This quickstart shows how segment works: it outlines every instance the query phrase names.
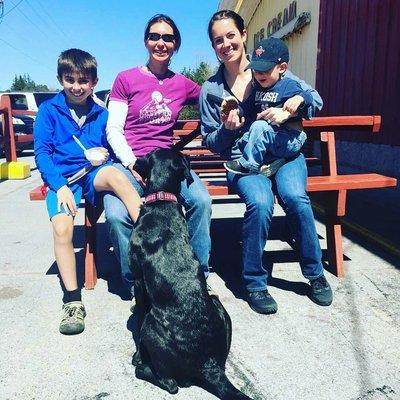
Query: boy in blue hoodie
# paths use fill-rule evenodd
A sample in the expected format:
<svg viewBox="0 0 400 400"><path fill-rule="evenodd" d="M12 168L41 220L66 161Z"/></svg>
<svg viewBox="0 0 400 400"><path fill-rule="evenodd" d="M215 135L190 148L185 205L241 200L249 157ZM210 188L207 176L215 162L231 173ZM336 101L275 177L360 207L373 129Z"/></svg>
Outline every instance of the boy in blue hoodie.
<svg viewBox="0 0 400 400"><path fill-rule="evenodd" d="M62 281L65 287L63 313L59 329L62 334L78 334L84 330L84 319L86 312L81 297L81 291L77 283L75 251L72 243L74 219L82 197L94 205L96 201L96 192L105 191L113 191L124 203L133 221L137 220L141 201L139 195L122 172L112 166L112 162L108 160L109 154L105 131L108 111L94 102L91 95L97 82L97 61L88 53L78 49L70 49L61 53L58 60L58 79L63 88L61 92L41 105L36 118L34 132L34 148L36 164L48 189L46 203L53 230L55 256Z"/></svg>
<svg viewBox="0 0 400 400"><path fill-rule="evenodd" d="M302 129L300 117L292 117L282 125L273 125L263 119L261 113L271 107L283 108L288 115L295 114L299 108L307 108L313 103L313 98L307 91L303 90L296 80L288 78L282 79L288 66L289 56L288 46L281 40L272 37L259 41L253 52L250 63L245 69L252 69L254 78L253 97L254 95L254 122L238 142L238 146L243 151L240 158L226 162L224 165L227 170L236 174L245 175L259 173L269 176L275 173L279 167L285 163L285 158L295 157L301 149L306 139L306 134Z"/></svg>

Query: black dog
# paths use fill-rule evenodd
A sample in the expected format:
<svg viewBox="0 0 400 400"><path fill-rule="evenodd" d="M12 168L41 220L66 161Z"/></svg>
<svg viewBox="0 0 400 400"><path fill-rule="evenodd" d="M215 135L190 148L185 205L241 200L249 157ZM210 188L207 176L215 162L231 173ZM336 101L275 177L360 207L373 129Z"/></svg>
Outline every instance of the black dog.
<svg viewBox="0 0 400 400"><path fill-rule="evenodd" d="M136 377L153 383L173 394L177 392L178 388L195 384L204 388L222 399L251 399L232 385L225 373L225 365L231 342L231 322L230 317L217 298L208 294L204 275L191 247L186 223L181 206L174 201L174 197L180 192L181 182L186 179L188 184L193 181L190 172L189 162L176 150L160 149L143 158L137 160L135 169L147 180L148 201L143 205L130 242L130 261L133 274L139 334L138 350L133 357L133 362L136 367ZM168 201L162 201L166 196Z"/></svg>

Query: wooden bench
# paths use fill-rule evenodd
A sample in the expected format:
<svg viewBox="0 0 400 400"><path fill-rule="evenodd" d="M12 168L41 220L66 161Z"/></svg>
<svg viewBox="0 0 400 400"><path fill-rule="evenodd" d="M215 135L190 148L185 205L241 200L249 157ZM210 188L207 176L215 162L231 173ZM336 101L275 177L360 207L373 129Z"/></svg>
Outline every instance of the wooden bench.
<svg viewBox="0 0 400 400"><path fill-rule="evenodd" d="M303 121L310 140L316 140L320 142L321 150L321 158L307 157L308 165L320 164L322 172L320 176L308 176L307 187L308 192L323 192L327 243L328 269L338 277L344 276L342 240L341 233L341 217L345 216L346 206L346 194L348 190L391 187L397 184L397 179L374 173L338 175L337 170L335 143L335 132L346 130L379 133L381 120L379 116L346 116L342 117L318 117L308 121ZM192 168L200 175L213 199L223 198L231 194L228 189L223 166L223 159L202 146L199 120L192 121L178 121L174 129L175 146L189 156ZM96 223L103 210L92 207L88 202L85 206L85 288L93 289L97 280L95 257L96 235ZM30 200L43 200L45 196L40 186L30 192Z"/></svg>
<svg viewBox="0 0 400 400"><path fill-rule="evenodd" d="M320 141L321 158L311 157L306 158L308 165L320 164L322 173L318 176L309 176L307 180L307 192L324 192L323 205L325 217L328 264L328 268L335 276L344 277L341 219L346 213L346 195L348 190L380 188L397 186L397 179L374 173L350 174L340 175L337 171L337 165L335 143L335 132L344 131L362 131L372 133L378 133L381 125L381 116L335 116L333 117L318 117L303 122L304 127L307 132L309 140ZM224 174L223 161L218 155L214 154L199 144L199 123L193 120L183 125L176 135L181 139L177 144L190 158L192 167L202 178L211 196L226 196L231 194L224 176L215 179L216 174ZM188 134L186 128L192 131Z"/></svg>

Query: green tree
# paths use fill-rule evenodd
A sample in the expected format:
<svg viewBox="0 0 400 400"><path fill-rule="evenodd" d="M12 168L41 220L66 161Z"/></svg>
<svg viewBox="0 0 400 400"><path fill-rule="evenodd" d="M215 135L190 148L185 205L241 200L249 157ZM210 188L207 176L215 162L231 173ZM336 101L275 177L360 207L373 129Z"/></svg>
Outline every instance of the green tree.
<svg viewBox="0 0 400 400"><path fill-rule="evenodd" d="M196 68L184 68L181 72L183 75L199 84L200 86L207 80L208 80L211 75L213 75L213 71L211 67L205 62L201 62ZM199 112L197 106L185 106L179 115L179 119L187 120L192 119L199 119Z"/></svg>
<svg viewBox="0 0 400 400"><path fill-rule="evenodd" d="M213 73L213 71L209 65L205 62L201 61L198 67L194 69L190 68L185 68L182 70L182 74L201 85L210 78L210 77Z"/></svg>
<svg viewBox="0 0 400 400"><path fill-rule="evenodd" d="M49 91L47 85L40 84L38 85L30 78L29 74L24 73L26 74L22 75L15 75L14 79L10 88L9 91L24 91L28 92L39 91Z"/></svg>
<svg viewBox="0 0 400 400"><path fill-rule="evenodd" d="M46 92L50 91L50 90L47 85L43 84L38 84L36 85L35 86L34 92L35 91Z"/></svg>

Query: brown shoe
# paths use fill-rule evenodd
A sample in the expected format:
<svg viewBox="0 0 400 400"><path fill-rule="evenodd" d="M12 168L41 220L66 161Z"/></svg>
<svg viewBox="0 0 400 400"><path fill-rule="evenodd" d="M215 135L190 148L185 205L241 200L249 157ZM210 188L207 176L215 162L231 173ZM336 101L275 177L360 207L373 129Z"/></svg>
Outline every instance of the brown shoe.
<svg viewBox="0 0 400 400"><path fill-rule="evenodd" d="M59 328L60 333L67 335L72 335L82 333L85 327L84 320L86 314L85 307L81 301L72 301L74 302L65 303L63 306L63 316Z"/></svg>

